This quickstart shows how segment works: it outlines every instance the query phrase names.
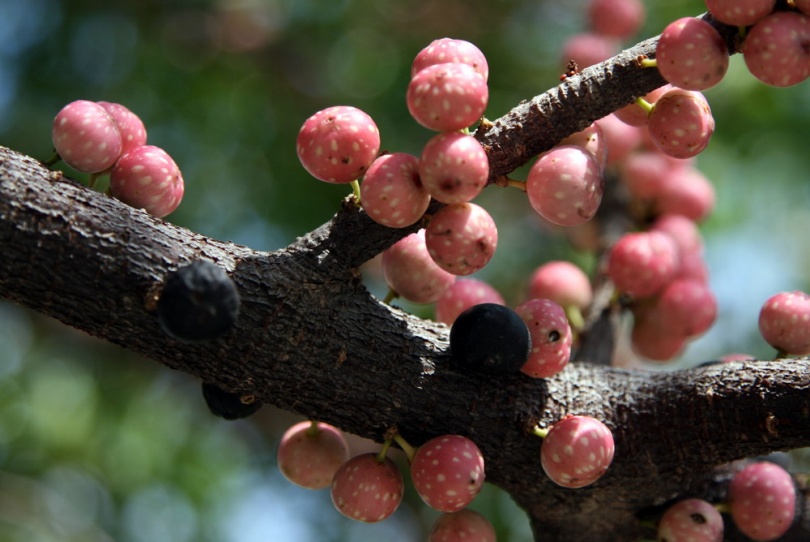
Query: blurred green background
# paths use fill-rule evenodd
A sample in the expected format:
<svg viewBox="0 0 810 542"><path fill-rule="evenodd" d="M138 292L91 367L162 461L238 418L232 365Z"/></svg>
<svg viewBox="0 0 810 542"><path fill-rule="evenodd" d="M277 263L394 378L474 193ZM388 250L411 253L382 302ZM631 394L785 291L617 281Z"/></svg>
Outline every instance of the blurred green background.
<svg viewBox="0 0 810 542"><path fill-rule="evenodd" d="M309 179L295 157L294 140L301 123L316 110L341 103L360 107L377 120L385 150L417 153L431 134L409 117L404 99L412 56L434 39L447 36L472 40L487 55L490 66L490 119L557 83L563 39L584 28L583 0L564 1L186 0L104 1L58 0L0 0L0 143L43 160L51 156L50 125L59 108L76 98L124 103L145 121L151 143L165 148L181 166L186 182L186 199L169 220L203 234L265 250L277 249L330 218L348 189ZM8 303L0 302L0 541L172 541L423 541L434 516L408 488L407 503L390 519L378 525L357 524L338 515L325 492L309 492L286 483L275 466L275 448L282 430L299 419L267 406L249 421L226 422L209 415L199 392L199 382ZM810 93L806 84L788 89L769 89L748 75L740 58L734 58L727 79L706 94L716 115L717 133L698 163L715 184L718 195L717 210L703 226L713 286L721 305L719 322L670 367L689 366L734 350L772 357L755 328L760 305L778 290L808 289L808 230ZM490 188L477 200L494 214L502 237L496 258L477 275L493 283L514 304L521 297L529 271L547 259L566 257L588 267L593 257L572 251L560 236L539 225L518 190ZM490 486L472 505L493 520L503 541L529 540L527 520L504 493ZM647 3L648 17L639 39L659 33L668 21L705 10L700 0ZM369 289L379 296L386 290L372 264L367 270ZM366 450L370 444L355 438L353 451ZM429 317L430 307L403 306Z"/></svg>

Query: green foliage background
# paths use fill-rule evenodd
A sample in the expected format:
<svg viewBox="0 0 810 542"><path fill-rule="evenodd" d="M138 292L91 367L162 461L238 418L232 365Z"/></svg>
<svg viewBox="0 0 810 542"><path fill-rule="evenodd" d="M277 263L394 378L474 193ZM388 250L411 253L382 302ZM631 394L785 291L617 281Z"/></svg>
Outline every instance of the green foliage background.
<svg viewBox="0 0 810 542"><path fill-rule="evenodd" d="M417 153L431 134L409 118L404 99L412 57L433 39L447 36L472 40L487 54L491 68L489 118L497 118L519 102L557 84L563 39L584 28L583 1L249 0L157 0L110 2L83 0L0 0L0 143L44 160L51 156L50 127L55 113L71 100L84 99L121 102L145 121L151 143L165 148L181 166L186 182L186 200L168 220L203 234L265 250L277 249L330 218L348 189L309 179L295 157L294 140L302 121L318 109L337 104L355 105L377 121L385 150ZM297 418L267 406L252 420L232 423L213 418L204 408L198 382L8 303L0 303L0 541L187 541L422 540L434 516L408 489L408 502L392 519L375 526L353 524L333 511L327 492L308 492L286 483L273 464L278 435ZM698 163L718 189L717 210L703 226L713 285L720 301L721 317L713 330L695 343L673 367L689 365L733 351L772 356L756 332L756 317L763 300L780 289L808 289L806 234L810 225L805 203L808 199L810 93L807 86L772 90L752 79L737 56L725 81L707 93L717 121L717 133ZM589 268L593 256L572 250L558 234L539 224L519 191L491 188L479 199L495 216L502 236L496 259L479 275L495 284L513 304L521 297L527 275L539 262L568 257ZM528 540L526 519L502 492L490 487L473 504L497 525L500 540ZM700 0L647 3L648 17L639 39L659 33L668 21L705 10ZM367 270L369 289L380 296L386 291L373 264ZM352 440L354 451L367 450L368 442ZM405 306L428 317L431 308Z"/></svg>

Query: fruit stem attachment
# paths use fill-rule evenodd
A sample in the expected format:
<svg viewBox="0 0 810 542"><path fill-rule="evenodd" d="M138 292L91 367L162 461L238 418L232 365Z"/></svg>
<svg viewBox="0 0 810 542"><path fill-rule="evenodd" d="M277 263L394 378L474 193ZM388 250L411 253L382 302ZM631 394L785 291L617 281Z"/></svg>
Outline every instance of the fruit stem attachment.
<svg viewBox="0 0 810 542"><path fill-rule="evenodd" d="M92 189L95 187L97 181L101 174L97 173L91 173L89 177L88 183L88 187Z"/></svg>
<svg viewBox="0 0 810 542"><path fill-rule="evenodd" d="M377 455L375 460L379 463L383 463L386 458L388 449L389 449L393 441L389 439L383 443L383 447Z"/></svg>
<svg viewBox="0 0 810 542"><path fill-rule="evenodd" d="M564 309L567 318L572 329L576 333L578 333L584 329L585 325L585 320L579 307L575 305L567 305Z"/></svg>
<svg viewBox="0 0 810 542"><path fill-rule="evenodd" d="M511 187L519 189L525 192L526 190L526 185L525 181L521 181L512 179L506 176L502 176L495 182L498 186L503 187Z"/></svg>
<svg viewBox="0 0 810 542"><path fill-rule="evenodd" d="M389 305L390 305L393 300L399 297L399 295L395 290L391 289L389 289L389 290L384 299L383 298L383 303Z"/></svg>
<svg viewBox="0 0 810 542"><path fill-rule="evenodd" d="M657 67L657 59L645 58L639 62L639 64L642 68L646 68Z"/></svg>
<svg viewBox="0 0 810 542"><path fill-rule="evenodd" d="M410 463L412 461L416 451L416 449L407 442L400 434L393 435L393 440L400 446L405 453Z"/></svg>
<svg viewBox="0 0 810 542"><path fill-rule="evenodd" d="M361 196L360 185L359 181L356 179L350 182L353 192L354 202L359 208L361 205Z"/></svg>
<svg viewBox="0 0 810 542"><path fill-rule="evenodd" d="M44 165L49 168L61 160L59 153L54 150L54 152L52 156L47 161L43 162Z"/></svg>
<svg viewBox="0 0 810 542"><path fill-rule="evenodd" d="M638 97L635 102L648 116L653 109L653 105L642 97Z"/></svg>
<svg viewBox="0 0 810 542"><path fill-rule="evenodd" d="M722 502L721 503L717 503L713 504L714 508L720 513L730 513L731 509L728 503Z"/></svg>
<svg viewBox="0 0 810 542"><path fill-rule="evenodd" d="M544 439L548 434L550 429L546 428L540 428L539 426L535 426L532 431L534 435Z"/></svg>
<svg viewBox="0 0 810 542"><path fill-rule="evenodd" d="M316 420L310 420L310 427L306 431L306 435L310 437L315 437L320 434L321 430Z"/></svg>
<svg viewBox="0 0 810 542"><path fill-rule="evenodd" d="M776 355L774 359L775 360L785 359L785 358L789 357L789 353L784 350L780 349L777 349L777 351Z"/></svg>

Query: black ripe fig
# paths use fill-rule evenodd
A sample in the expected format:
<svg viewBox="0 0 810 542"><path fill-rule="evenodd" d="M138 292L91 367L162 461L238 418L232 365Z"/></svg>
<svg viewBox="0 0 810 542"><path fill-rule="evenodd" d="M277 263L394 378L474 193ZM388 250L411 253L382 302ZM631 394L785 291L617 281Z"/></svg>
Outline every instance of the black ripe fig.
<svg viewBox="0 0 810 542"><path fill-rule="evenodd" d="M256 400L245 401L245 399L252 399L252 396L244 396L226 391L214 384L210 383L202 383L202 393L205 401L211 413L218 417L228 420L235 420L248 417L258 411L263 404Z"/></svg>
<svg viewBox="0 0 810 542"><path fill-rule="evenodd" d="M234 325L238 314L240 303L239 294L235 284L224 269L209 261L197 260L171 273L167 278L157 304L157 315L162 329L170 336L178 340L190 342L214 339L227 333Z"/></svg>
<svg viewBox="0 0 810 542"><path fill-rule="evenodd" d="M453 323L450 333L450 347L452 362L456 368L496 373L507 373L518 372L528 358L531 348L531 339L527 326L517 313L505 306L489 303L483 303L471 307L462 312Z"/></svg>

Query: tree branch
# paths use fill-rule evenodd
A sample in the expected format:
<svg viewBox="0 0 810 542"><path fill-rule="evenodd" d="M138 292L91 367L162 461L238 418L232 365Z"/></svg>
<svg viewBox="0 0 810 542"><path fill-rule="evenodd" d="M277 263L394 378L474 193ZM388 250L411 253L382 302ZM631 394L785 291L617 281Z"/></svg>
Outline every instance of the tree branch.
<svg viewBox="0 0 810 542"><path fill-rule="evenodd" d="M298 414L332 423L351 433L378 440L394 426L415 446L438 434L455 433L471 436L486 455L487 479L505 489L529 513L537 540L636 540L642 531L637 518L647 509L682 494L716 466L738 458L810 445L810 362L806 360L737 363L666 373L621 370L585 362L573 364L556 377L537 381L521 375L497 377L458 373L450 368L446 326L411 316L376 299L362 285L357 266L417 227L397 231L376 225L348 200L332 220L281 250L267 253L207 238L138 211L48 170L35 160L0 146L0 295L172 368ZM601 65L588 69L545 94L515 108L477 136L489 153L493 181L566 136L663 83L655 70L639 68L632 59L655 50L652 39ZM201 344L178 343L161 332L153 310L166 274L179 266L201 257L226 268L239 289L243 306L235 329L224 338ZM539 461L540 441L529 434L536 423L546 427L567 413L590 415L603 420L614 432L617 449L613 466L596 484L579 490L560 489L543 474Z"/></svg>

